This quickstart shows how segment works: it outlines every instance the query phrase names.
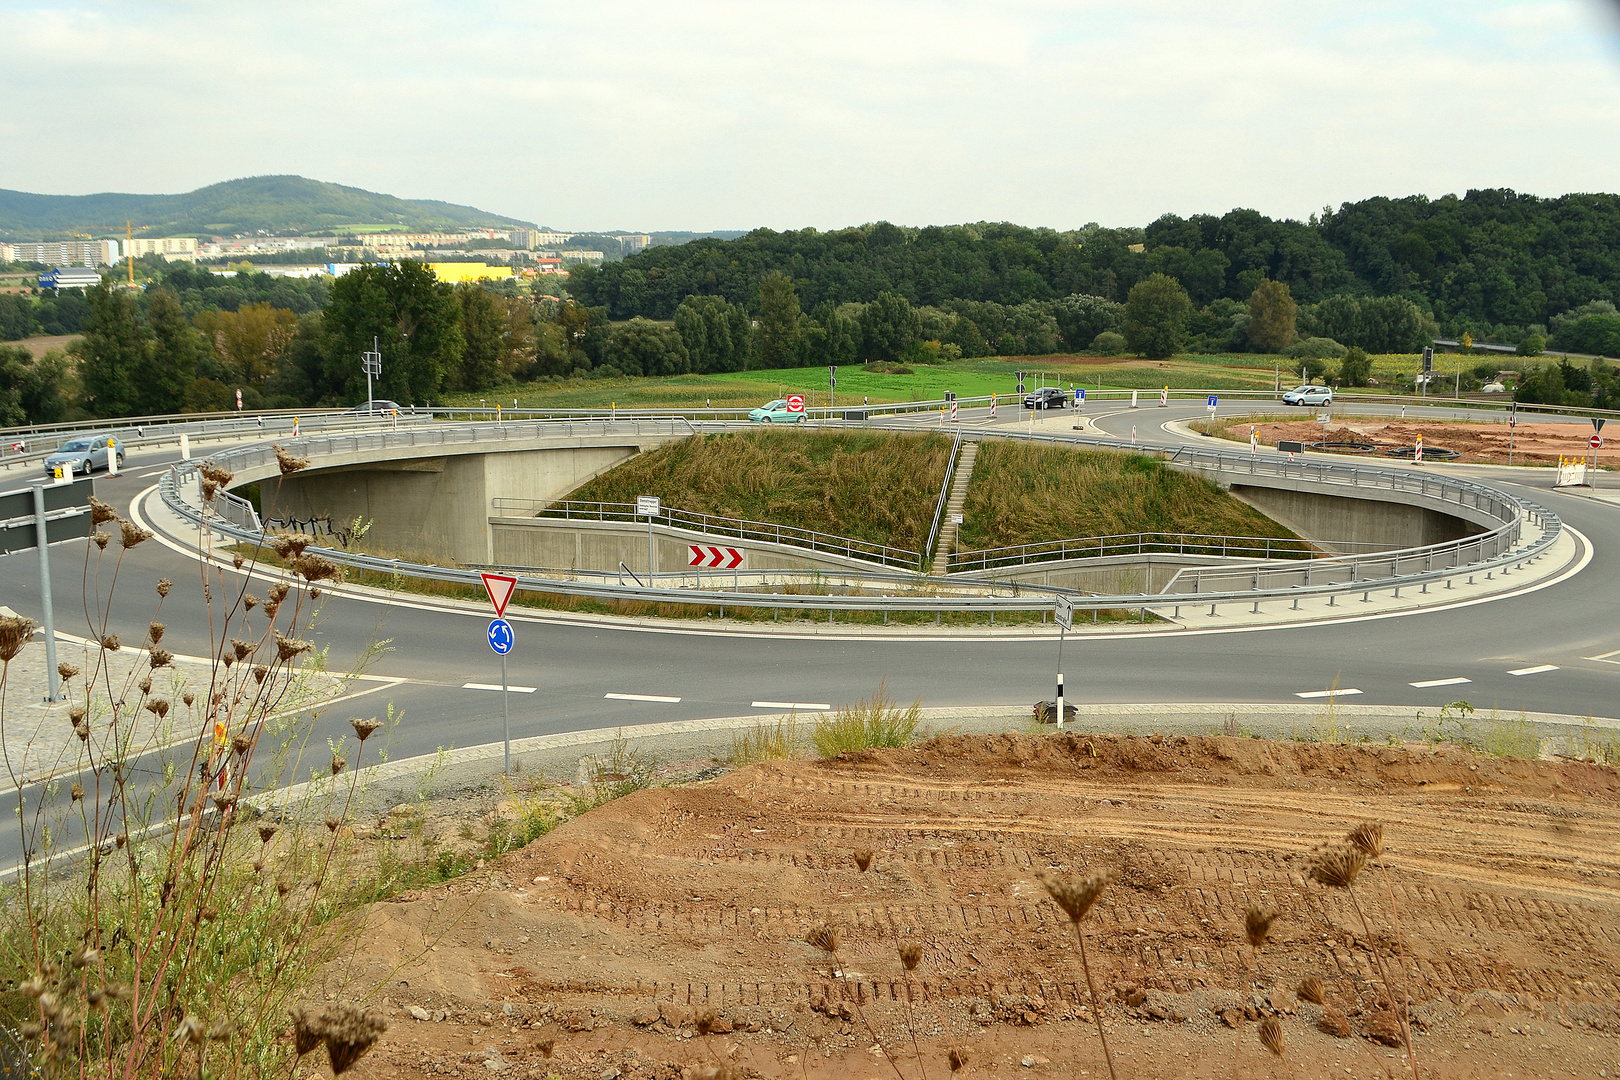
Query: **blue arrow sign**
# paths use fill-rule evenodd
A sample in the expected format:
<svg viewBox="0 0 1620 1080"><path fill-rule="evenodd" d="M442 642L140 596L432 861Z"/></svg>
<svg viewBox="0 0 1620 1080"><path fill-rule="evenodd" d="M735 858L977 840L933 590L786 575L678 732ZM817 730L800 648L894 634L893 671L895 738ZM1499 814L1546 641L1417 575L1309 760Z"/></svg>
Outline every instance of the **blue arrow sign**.
<svg viewBox="0 0 1620 1080"><path fill-rule="evenodd" d="M498 654L504 655L510 652L515 642L512 625L504 619L497 618L490 623L487 630L487 638L491 648Z"/></svg>

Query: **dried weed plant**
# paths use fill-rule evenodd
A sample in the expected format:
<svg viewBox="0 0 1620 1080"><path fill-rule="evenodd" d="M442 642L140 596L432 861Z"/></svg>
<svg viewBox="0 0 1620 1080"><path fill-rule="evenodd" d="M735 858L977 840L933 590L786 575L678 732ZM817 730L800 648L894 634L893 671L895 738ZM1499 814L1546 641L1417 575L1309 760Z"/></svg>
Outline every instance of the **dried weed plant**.
<svg viewBox="0 0 1620 1080"><path fill-rule="evenodd" d="M1071 919L1078 941L1092 1006L1093 1014L1111 1078L1117 1080L1117 1073L1104 1029L1101 1006L1090 967L1082 923L1089 911L1099 899L1110 882L1110 876L1105 870L1086 876L1052 873L1039 874L1039 879L1054 902Z"/></svg>
<svg viewBox="0 0 1620 1080"><path fill-rule="evenodd" d="M845 966L837 953L841 942L841 928L832 923L822 922L814 925L806 935L806 942L831 957L834 966L833 973L835 978L846 985L854 986L856 990L854 1001L855 1009L868 1033L899 1080L905 1079L893 1057L879 1036L867 1015L862 1003L863 991L860 985L849 980Z"/></svg>

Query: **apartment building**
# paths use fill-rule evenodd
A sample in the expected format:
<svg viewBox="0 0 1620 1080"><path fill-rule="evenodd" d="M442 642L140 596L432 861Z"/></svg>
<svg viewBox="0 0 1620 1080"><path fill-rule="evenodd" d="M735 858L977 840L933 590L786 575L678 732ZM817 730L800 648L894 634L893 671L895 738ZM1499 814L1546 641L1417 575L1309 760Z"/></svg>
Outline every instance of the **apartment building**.
<svg viewBox="0 0 1620 1080"><path fill-rule="evenodd" d="M67 241L0 243L0 261L43 264L47 266L73 266L94 267L119 262L121 255L120 243L116 240Z"/></svg>
<svg viewBox="0 0 1620 1080"><path fill-rule="evenodd" d="M137 258L149 255L159 255L167 261L176 261L195 262L198 254L198 243L194 237L169 237L165 238L136 238L128 242L131 249L125 253Z"/></svg>

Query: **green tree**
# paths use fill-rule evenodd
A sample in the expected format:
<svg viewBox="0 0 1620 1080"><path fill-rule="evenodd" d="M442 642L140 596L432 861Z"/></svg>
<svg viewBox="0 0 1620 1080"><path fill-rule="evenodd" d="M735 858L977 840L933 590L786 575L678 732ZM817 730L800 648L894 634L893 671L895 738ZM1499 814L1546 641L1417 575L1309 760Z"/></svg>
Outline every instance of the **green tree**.
<svg viewBox="0 0 1620 1080"><path fill-rule="evenodd" d="M761 368L778 368L787 366L800 340L802 312L793 279L778 271L772 271L761 278L758 289L759 293L758 324L755 328L755 355Z"/></svg>
<svg viewBox="0 0 1620 1080"><path fill-rule="evenodd" d="M1053 302L1052 309L1063 341L1069 349L1078 351L1090 347L1100 333L1117 331L1123 317L1123 305L1102 297L1083 294L1074 294Z"/></svg>
<svg viewBox="0 0 1620 1080"><path fill-rule="evenodd" d="M1172 355L1181 347L1187 319L1192 309L1191 301L1185 289L1173 278L1161 273L1155 273L1132 287L1126 301L1121 327L1128 345L1132 351L1152 359L1163 359Z"/></svg>
<svg viewBox="0 0 1620 1080"><path fill-rule="evenodd" d="M666 376L688 373L691 369L690 358L680 335L672 328L638 317L613 329L609 336L603 363L627 375Z"/></svg>
<svg viewBox="0 0 1620 1080"><path fill-rule="evenodd" d="M1347 350L1340 364L1339 377L1341 384L1348 387L1368 386L1371 375L1372 365L1371 359L1363 349L1353 346Z"/></svg>
<svg viewBox="0 0 1620 1080"><path fill-rule="evenodd" d="M915 343L920 340L921 319L906 298L896 293L880 292L875 299L862 310L860 318L862 358L867 361L896 361Z"/></svg>
<svg viewBox="0 0 1620 1080"><path fill-rule="evenodd" d="M173 291L159 285L146 293L148 338L131 380L133 405L138 414L155 415L178 412L186 408L188 393L199 370L207 366L211 353L209 344L187 317Z"/></svg>
<svg viewBox="0 0 1620 1080"><path fill-rule="evenodd" d="M1292 343L1296 336L1297 305L1291 295L1287 283L1266 279L1253 291L1248 300L1248 333L1250 341L1263 353L1278 353Z"/></svg>
<svg viewBox="0 0 1620 1080"><path fill-rule="evenodd" d="M416 260L403 260L397 264L362 266L335 280L323 316L323 353L325 360L322 398L330 402L357 401L364 395L366 380L361 364L361 354L372 349L374 337L382 353L383 374L373 387L374 395L408 404L425 404L443 391L447 376L459 370L464 343L459 323L460 306L451 285L439 283L431 270Z"/></svg>
<svg viewBox="0 0 1620 1080"><path fill-rule="evenodd" d="M689 296L677 309L674 316L675 328L689 353L692 370L702 373L734 372L744 370L747 362L751 335L750 320L744 310L719 296Z"/></svg>
<svg viewBox="0 0 1620 1080"><path fill-rule="evenodd" d="M146 331L139 321L134 297L127 291L113 286L105 281L88 290L86 297L90 311L84 335L75 345L79 358L79 377L84 408L95 417L112 417L134 415L136 394L133 381L147 359L148 340Z"/></svg>
<svg viewBox="0 0 1620 1080"><path fill-rule="evenodd" d="M0 345L0 426L20 426L31 422L23 403L23 387L33 367L33 357L29 350L20 346Z"/></svg>
<svg viewBox="0 0 1620 1080"><path fill-rule="evenodd" d="M20 293L0 293L0 340L17 340L31 336L35 333L37 326L34 301L27 295Z"/></svg>
<svg viewBox="0 0 1620 1080"><path fill-rule="evenodd" d="M503 375L501 360L507 328L506 312L500 300L481 285L473 282L464 282L454 286L454 293L459 305L460 328L464 341L460 364L451 381L456 388L471 391L484 390L497 384Z"/></svg>
<svg viewBox="0 0 1620 1080"><path fill-rule="evenodd" d="M1519 343L1516 350L1518 355L1531 357L1540 356L1545 351L1547 344L1546 336L1538 331L1530 331Z"/></svg>

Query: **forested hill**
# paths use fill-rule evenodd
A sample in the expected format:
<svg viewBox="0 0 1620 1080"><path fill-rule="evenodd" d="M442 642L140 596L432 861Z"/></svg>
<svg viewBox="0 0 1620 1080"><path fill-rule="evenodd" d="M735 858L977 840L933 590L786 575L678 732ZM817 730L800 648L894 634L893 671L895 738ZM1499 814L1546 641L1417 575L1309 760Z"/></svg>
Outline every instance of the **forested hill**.
<svg viewBox="0 0 1620 1080"><path fill-rule="evenodd" d="M1158 270L1177 278L1199 306L1223 297L1245 302L1263 277L1286 282L1297 301L1308 304L1338 293L1405 296L1433 315L1443 332L1509 337L1595 300L1620 300L1620 195L1576 194L1544 199L1507 190L1484 190L1432 200L1422 196L1347 203L1307 222L1272 219L1251 210L1234 210L1222 216L1163 217L1144 228L1057 231L996 223L906 229L885 222L833 232L757 230L733 241L703 240L677 247L658 247L595 271L575 271L570 291L587 304L605 306L615 320L640 315L667 320L687 295L719 295L754 308L762 275L777 269L791 276L806 311L824 302L871 301L881 292L896 292L916 304L939 305L954 299L1012 304L1087 293L1122 302L1132 285Z"/></svg>
<svg viewBox="0 0 1620 1080"><path fill-rule="evenodd" d="M0 239L62 239L73 233L122 234L127 220L149 237L230 235L265 230L273 234L327 234L356 226L403 228L414 232L466 226L508 227L533 224L493 214L476 208L431 200L408 200L345 186L290 175L252 177L219 183L184 194L164 195L105 193L80 196L47 195L0 189Z"/></svg>

